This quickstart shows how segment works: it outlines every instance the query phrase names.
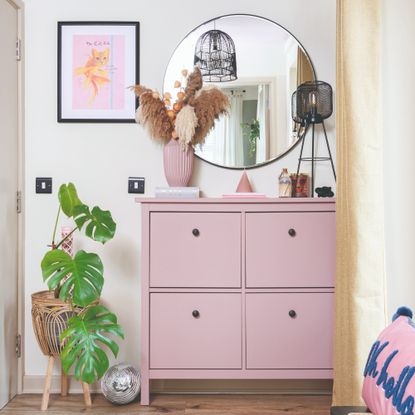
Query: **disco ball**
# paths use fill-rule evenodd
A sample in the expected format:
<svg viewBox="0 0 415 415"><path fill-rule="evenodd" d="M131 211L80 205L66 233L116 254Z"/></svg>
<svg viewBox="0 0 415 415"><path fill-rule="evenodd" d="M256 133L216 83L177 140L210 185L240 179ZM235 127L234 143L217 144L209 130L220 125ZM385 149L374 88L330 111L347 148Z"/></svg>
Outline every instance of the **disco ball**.
<svg viewBox="0 0 415 415"><path fill-rule="evenodd" d="M122 363L110 367L104 376L101 381L101 389L103 394L107 400L114 404L121 405L130 403L137 397L140 391L140 375L137 369L130 365Z"/></svg>

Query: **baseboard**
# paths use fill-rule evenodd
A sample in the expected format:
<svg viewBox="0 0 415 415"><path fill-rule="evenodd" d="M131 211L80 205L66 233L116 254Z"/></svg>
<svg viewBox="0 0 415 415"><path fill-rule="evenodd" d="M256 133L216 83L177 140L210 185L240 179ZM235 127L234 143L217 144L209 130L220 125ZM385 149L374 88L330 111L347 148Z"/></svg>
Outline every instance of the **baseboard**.
<svg viewBox="0 0 415 415"><path fill-rule="evenodd" d="M187 379L173 380L151 380L151 391L157 393L205 393L218 394L222 393L227 394L321 394L331 395L332 391L332 380L271 380L267 379L249 380L191 380Z"/></svg>
<svg viewBox="0 0 415 415"><path fill-rule="evenodd" d="M197 393L201 394L204 393L217 394L221 393L228 394L331 394L332 390L332 380L326 380L238 380L190 380L186 379L174 380L151 380L151 391L155 393ZM23 378L23 393L43 393L44 376L36 375L25 375ZM70 377L69 388L69 393L82 393L82 387L80 382ZM51 393L60 393L60 375L52 376ZM91 393L100 393L100 383L98 382L90 386Z"/></svg>
<svg viewBox="0 0 415 415"><path fill-rule="evenodd" d="M37 375L24 375L23 378L23 393L43 393L43 391L45 376ZM76 381L71 375L69 378L69 393L82 393L82 386L80 381ZM51 388L50 393L60 393L60 377L61 376L57 375L52 376ZM99 382L90 385L90 389L91 393L100 393L101 391Z"/></svg>

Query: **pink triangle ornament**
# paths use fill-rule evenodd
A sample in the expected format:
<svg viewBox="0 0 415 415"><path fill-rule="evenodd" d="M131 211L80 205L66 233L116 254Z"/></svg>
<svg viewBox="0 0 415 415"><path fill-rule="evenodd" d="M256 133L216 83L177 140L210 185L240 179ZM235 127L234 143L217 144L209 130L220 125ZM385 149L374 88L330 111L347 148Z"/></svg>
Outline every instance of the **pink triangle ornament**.
<svg viewBox="0 0 415 415"><path fill-rule="evenodd" d="M252 187L250 183L249 179L245 170L244 170L240 180L237 187L236 192L239 193L246 193L253 192Z"/></svg>

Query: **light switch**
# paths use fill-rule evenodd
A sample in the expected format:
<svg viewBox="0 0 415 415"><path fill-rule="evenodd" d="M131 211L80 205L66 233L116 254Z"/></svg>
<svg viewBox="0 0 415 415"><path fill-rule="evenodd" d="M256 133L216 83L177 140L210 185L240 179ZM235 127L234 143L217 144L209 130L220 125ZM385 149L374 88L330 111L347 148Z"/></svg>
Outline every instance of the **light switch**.
<svg viewBox="0 0 415 415"><path fill-rule="evenodd" d="M36 178L36 193L52 193L52 178L50 177L40 177Z"/></svg>
<svg viewBox="0 0 415 415"><path fill-rule="evenodd" d="M129 177L128 180L128 193L139 193L144 194L145 190L145 178L143 177Z"/></svg>

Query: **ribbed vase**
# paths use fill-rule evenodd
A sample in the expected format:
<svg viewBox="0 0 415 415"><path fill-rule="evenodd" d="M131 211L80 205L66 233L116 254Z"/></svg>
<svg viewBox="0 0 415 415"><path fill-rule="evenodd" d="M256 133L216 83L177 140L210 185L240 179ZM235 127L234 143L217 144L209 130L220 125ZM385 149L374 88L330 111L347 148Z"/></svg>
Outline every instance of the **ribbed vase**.
<svg viewBox="0 0 415 415"><path fill-rule="evenodd" d="M190 180L193 171L194 155L194 150L189 146L184 151L178 140L171 139L168 144L165 145L163 150L164 168L165 175L168 185L176 187L187 186Z"/></svg>

